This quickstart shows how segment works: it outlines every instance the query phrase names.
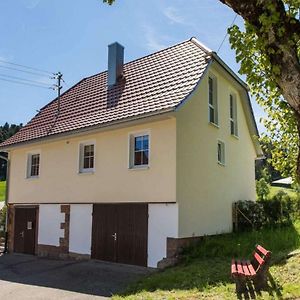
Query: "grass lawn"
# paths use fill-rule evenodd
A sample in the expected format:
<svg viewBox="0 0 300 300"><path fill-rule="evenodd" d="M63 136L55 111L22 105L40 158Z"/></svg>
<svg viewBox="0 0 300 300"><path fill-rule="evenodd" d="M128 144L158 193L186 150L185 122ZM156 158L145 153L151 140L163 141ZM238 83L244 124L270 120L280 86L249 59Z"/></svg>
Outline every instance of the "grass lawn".
<svg viewBox="0 0 300 300"><path fill-rule="evenodd" d="M271 198L272 197L278 193L279 191L283 191L288 194L291 198L295 198L296 197L296 193L293 189L280 187L271 186L270 189L269 197Z"/></svg>
<svg viewBox="0 0 300 300"><path fill-rule="evenodd" d="M175 267L169 268L164 271L158 271L151 275L130 286L123 294L115 295L113 299L124 299L128 300L133 299L182 299L236 299L235 286L230 277L231 257L250 257L255 244L260 243L266 248L272 250L272 265L270 272L273 279L273 287L267 292L263 292L257 299L300 299L300 254L297 254L287 259L287 254L296 250L300 250L300 219L291 226L274 229L266 229L254 232L234 234L228 234L220 236L208 237L198 245L186 251L184 261L179 265Z"/></svg>
<svg viewBox="0 0 300 300"><path fill-rule="evenodd" d="M0 181L0 201L4 201L5 195L5 183L4 181Z"/></svg>

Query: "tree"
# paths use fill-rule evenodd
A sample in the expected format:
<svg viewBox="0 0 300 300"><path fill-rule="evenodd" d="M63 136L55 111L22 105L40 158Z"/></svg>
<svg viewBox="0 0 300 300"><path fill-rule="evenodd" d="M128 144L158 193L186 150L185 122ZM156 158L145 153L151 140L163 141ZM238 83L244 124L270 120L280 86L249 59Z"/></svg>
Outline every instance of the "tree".
<svg viewBox="0 0 300 300"><path fill-rule="evenodd" d="M270 192L270 188L269 183L271 178L269 173L267 169L263 169L260 179L256 181L256 189L258 200L266 200Z"/></svg>
<svg viewBox="0 0 300 300"><path fill-rule="evenodd" d="M13 124L9 125L7 122L2 126L0 126L0 143L4 141L15 134L16 133L22 128L22 124L17 125ZM0 160L0 181L6 179L6 161L1 159ZM0 151L0 155L6 157L7 157L7 154L3 152Z"/></svg>
<svg viewBox="0 0 300 300"><path fill-rule="evenodd" d="M235 25L229 29L231 47L236 50L236 60L241 63L240 73L245 75L252 94L268 114L268 119L263 122L270 133L264 137L266 143L272 141L272 165L284 175L294 174L300 180L300 147L299 143L300 129L300 65L299 61L300 53L300 25L299 18L300 0L218 0L228 6L245 20L245 31L241 31L239 27ZM111 5L115 0L102 0Z"/></svg>

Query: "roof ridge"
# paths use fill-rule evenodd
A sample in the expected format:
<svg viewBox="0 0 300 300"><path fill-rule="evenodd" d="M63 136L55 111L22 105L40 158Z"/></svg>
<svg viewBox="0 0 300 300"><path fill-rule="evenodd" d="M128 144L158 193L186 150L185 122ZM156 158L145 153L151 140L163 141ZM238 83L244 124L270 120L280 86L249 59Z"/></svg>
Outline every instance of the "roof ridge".
<svg viewBox="0 0 300 300"><path fill-rule="evenodd" d="M213 54L213 50L212 50L199 41L196 37L193 37L189 40L192 42L197 46L202 49L202 50L211 54L212 52Z"/></svg>
<svg viewBox="0 0 300 300"><path fill-rule="evenodd" d="M178 43L174 44L170 46L151 53L124 63L124 66L130 63L136 62L137 61L151 56L161 52L172 48L178 46L187 42L191 42L192 41L195 43L192 39L194 39L197 41L198 41L195 37L191 37L191 38ZM108 71L107 69L105 70L90 76L84 78L84 79L88 79L93 77L107 72ZM203 45L203 47L199 47L206 52L208 52L210 52L206 50L206 49L210 50L211 53L212 51L208 48ZM201 44L200 41L199 44Z"/></svg>

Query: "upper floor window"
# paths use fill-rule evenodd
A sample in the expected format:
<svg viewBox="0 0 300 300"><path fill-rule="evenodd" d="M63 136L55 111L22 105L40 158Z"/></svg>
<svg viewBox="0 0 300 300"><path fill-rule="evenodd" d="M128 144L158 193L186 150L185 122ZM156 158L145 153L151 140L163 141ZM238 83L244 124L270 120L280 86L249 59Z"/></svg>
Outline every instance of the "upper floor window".
<svg viewBox="0 0 300 300"><path fill-rule="evenodd" d="M38 177L40 172L40 154L38 153L34 153L36 154L29 154L28 157L27 172L27 176L28 178L33 177Z"/></svg>
<svg viewBox="0 0 300 300"><path fill-rule="evenodd" d="M83 143L81 144L80 145L80 173L85 173L92 172L94 171L95 159L95 144L93 143Z"/></svg>
<svg viewBox="0 0 300 300"><path fill-rule="evenodd" d="M141 134L137 135L132 135L130 138L130 166L131 168L138 167L144 167L149 165L149 135L147 134Z"/></svg>
<svg viewBox="0 0 300 300"><path fill-rule="evenodd" d="M217 148L217 155L218 163L222 165L225 165L225 146L224 142L220 141L218 141Z"/></svg>
<svg viewBox="0 0 300 300"><path fill-rule="evenodd" d="M230 94L230 131L231 135L238 136L238 131L237 114L237 104L236 97L234 94Z"/></svg>
<svg viewBox="0 0 300 300"><path fill-rule="evenodd" d="M209 122L218 125L218 112L217 93L217 80L215 77L211 76L209 76L208 81L208 96L209 104Z"/></svg>

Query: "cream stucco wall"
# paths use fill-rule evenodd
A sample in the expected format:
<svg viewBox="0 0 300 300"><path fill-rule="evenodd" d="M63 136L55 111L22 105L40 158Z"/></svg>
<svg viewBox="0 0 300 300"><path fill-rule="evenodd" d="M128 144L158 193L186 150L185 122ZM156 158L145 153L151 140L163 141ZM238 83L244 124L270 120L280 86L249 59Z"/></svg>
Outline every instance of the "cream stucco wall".
<svg viewBox="0 0 300 300"><path fill-rule="evenodd" d="M168 117L164 120L157 121L119 129L105 131L78 137L67 138L57 141L46 141L28 146L18 147L11 151L11 167L9 197L9 203L85 203L108 202L176 202L176 150L176 119ZM129 154L129 133L146 132L150 133L150 168L144 169L132 170L128 168ZM95 172L91 174L79 174L79 143L86 141L95 141L96 149ZM39 178L27 179L26 175L27 159L28 153L39 151L41 156L40 174Z"/></svg>
<svg viewBox="0 0 300 300"><path fill-rule="evenodd" d="M255 149L248 129L241 101L247 100L242 98L233 81L220 74L218 70L211 66L210 70L217 78L218 86L219 128L208 122L208 72L203 79L199 87L194 94L177 112L177 199L179 206L179 237L197 236L227 232L232 229L232 214L231 209L233 201L250 199L255 200L255 179L254 162L256 155ZM229 91L234 91L237 96L238 123L239 137L236 138L230 135L229 118ZM223 141L225 145L226 166L218 165L217 160L217 140Z"/></svg>

